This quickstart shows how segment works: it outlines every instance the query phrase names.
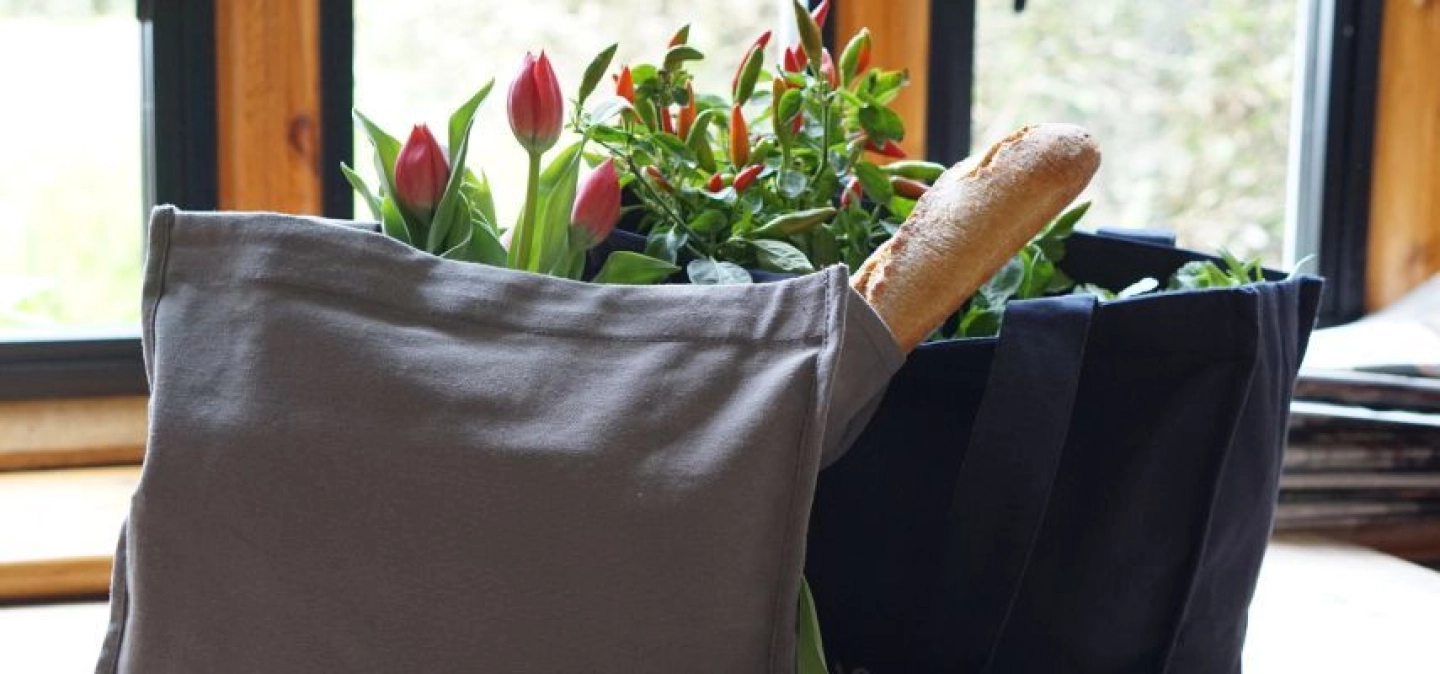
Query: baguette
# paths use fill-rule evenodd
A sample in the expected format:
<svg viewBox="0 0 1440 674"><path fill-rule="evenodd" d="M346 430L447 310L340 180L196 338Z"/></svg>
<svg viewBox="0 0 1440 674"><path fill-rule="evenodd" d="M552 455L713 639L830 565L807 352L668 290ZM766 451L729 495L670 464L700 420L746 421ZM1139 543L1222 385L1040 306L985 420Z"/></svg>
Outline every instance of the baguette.
<svg viewBox="0 0 1440 674"><path fill-rule="evenodd" d="M877 311L904 352L909 352L954 312L1017 251L1079 195L1099 167L1100 154L1089 132L1076 125L1049 123L1024 127L991 146L984 154L973 156L947 170L918 202L913 212L892 238L875 251L851 278L851 285Z"/></svg>

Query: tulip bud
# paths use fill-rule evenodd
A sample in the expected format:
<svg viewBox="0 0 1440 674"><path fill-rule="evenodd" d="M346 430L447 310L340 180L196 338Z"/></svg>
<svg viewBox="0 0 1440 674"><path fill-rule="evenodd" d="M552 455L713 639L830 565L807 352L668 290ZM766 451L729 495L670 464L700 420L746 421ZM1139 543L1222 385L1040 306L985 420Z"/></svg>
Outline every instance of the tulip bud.
<svg viewBox="0 0 1440 674"><path fill-rule="evenodd" d="M616 95L621 97L628 101L633 106L635 102L635 87L631 70L628 66L623 66L620 72L616 79Z"/></svg>
<svg viewBox="0 0 1440 674"><path fill-rule="evenodd" d="M890 177L890 183L896 195L912 199L918 199L924 195L930 187L924 183L917 180L895 176Z"/></svg>
<svg viewBox="0 0 1440 674"><path fill-rule="evenodd" d="M823 0L812 13L815 23L819 26L823 27L828 17L831 8L831 4L830 0Z"/></svg>
<svg viewBox="0 0 1440 674"><path fill-rule="evenodd" d="M396 158L394 172L396 195L399 202L417 214L428 217L443 195L450 173L450 169L442 149L425 124L413 126L412 132Z"/></svg>
<svg viewBox="0 0 1440 674"><path fill-rule="evenodd" d="M732 108L729 130L730 134L730 153L732 164L738 168L748 163L750 152L750 142L747 123L742 114L741 106L735 104Z"/></svg>
<svg viewBox="0 0 1440 674"><path fill-rule="evenodd" d="M588 246L592 247L609 236L620 216L621 194L618 175L612 159L607 159L580 185L572 208L571 223L586 233L589 241Z"/></svg>
<svg viewBox="0 0 1440 674"><path fill-rule="evenodd" d="M867 141L865 149L883 156L899 159L907 157L905 151L896 143L892 140L888 139L882 144L878 144L872 139Z"/></svg>
<svg viewBox="0 0 1440 674"><path fill-rule="evenodd" d="M733 185L737 193L744 192L755 180L764 169L764 165L760 164L756 164L748 167L738 173L735 178Z"/></svg>
<svg viewBox="0 0 1440 674"><path fill-rule="evenodd" d="M516 138L527 151L533 154L540 154L553 147L559 137L563 121L563 100L558 81L547 57L543 51L538 59L527 53L509 91L508 104L509 121Z"/></svg>
<svg viewBox="0 0 1440 674"><path fill-rule="evenodd" d="M687 81L686 86L688 98L687 104L680 109L678 117L679 135L680 139L688 139L691 131L698 115L698 106L695 93L692 84Z"/></svg>
<svg viewBox="0 0 1440 674"><path fill-rule="evenodd" d="M820 68L820 73L827 81L832 89L838 89L840 85L840 78L830 53L828 49L822 49L822 62Z"/></svg>
<svg viewBox="0 0 1440 674"><path fill-rule="evenodd" d="M841 209L846 208L852 205L859 205L863 195L862 186L858 179L850 177L840 198Z"/></svg>

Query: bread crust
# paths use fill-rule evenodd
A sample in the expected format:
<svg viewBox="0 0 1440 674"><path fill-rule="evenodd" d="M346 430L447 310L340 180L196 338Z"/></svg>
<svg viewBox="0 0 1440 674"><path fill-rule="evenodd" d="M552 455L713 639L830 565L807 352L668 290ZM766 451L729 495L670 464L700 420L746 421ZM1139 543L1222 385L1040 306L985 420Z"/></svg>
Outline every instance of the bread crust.
<svg viewBox="0 0 1440 674"><path fill-rule="evenodd" d="M892 238L875 251L852 276L851 283L883 319L904 352L912 350L957 309L1014 254L1079 195L1099 167L1100 153L1089 131L1071 124L1047 123L1024 127L990 146L985 153L971 157L947 170L918 202L911 215Z"/></svg>

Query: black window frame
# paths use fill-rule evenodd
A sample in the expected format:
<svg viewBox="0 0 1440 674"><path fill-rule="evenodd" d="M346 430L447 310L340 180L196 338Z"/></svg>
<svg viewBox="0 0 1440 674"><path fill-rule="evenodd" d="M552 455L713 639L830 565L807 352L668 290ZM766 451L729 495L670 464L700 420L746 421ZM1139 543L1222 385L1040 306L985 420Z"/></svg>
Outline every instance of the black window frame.
<svg viewBox="0 0 1440 674"><path fill-rule="evenodd" d="M136 13L141 33L143 107L142 153L145 170L142 187L146 204L172 204L188 210L215 210L218 206L217 106L215 0L136 0ZM133 333L97 338L38 340L0 340L0 400L148 394L138 324ZM322 186L324 215L347 219L353 215L353 198L337 167L342 162L352 162L353 138L350 110L352 104L353 0L328 0L320 3L322 106L322 165L336 169L325 172Z"/></svg>

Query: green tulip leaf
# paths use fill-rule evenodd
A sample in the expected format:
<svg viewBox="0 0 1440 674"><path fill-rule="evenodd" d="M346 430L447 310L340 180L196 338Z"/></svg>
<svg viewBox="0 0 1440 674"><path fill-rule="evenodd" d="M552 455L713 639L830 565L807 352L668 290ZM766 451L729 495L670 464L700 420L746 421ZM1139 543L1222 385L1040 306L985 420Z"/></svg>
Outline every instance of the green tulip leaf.
<svg viewBox="0 0 1440 674"><path fill-rule="evenodd" d="M469 135L469 130L472 126L474 116L480 104L487 98L493 87L494 81L493 78L451 115L448 124L448 147L453 158L464 137ZM459 162L455 162L451 166L455 166Z"/></svg>
<svg viewBox="0 0 1440 674"><path fill-rule="evenodd" d="M664 280L679 271L679 267L664 260L631 251L615 251L610 254L593 280L596 283L635 285L650 285Z"/></svg>
<svg viewBox="0 0 1440 674"><path fill-rule="evenodd" d="M376 221L383 221L380 198L370 188L363 178L348 165L341 163L341 170L344 175L355 191L362 196Z"/></svg>
<svg viewBox="0 0 1440 674"><path fill-rule="evenodd" d="M452 152L450 174L441 198L435 209L435 213L425 240L427 252L438 253L443 249L452 228L463 226L464 221L468 221L468 208L463 211L455 205L464 201L461 186L466 172L464 167L470 138L470 131L474 123L473 114L458 135L459 140Z"/></svg>
<svg viewBox="0 0 1440 674"><path fill-rule="evenodd" d="M414 239L394 199L390 195L386 195L381 198L380 208L382 228L385 234L408 245L414 246Z"/></svg>
<svg viewBox="0 0 1440 674"><path fill-rule="evenodd" d="M571 213L577 190L579 170L583 160L583 141L579 141L562 150L541 173L538 189L538 205L536 221L536 231L532 233L531 258L524 268L533 271L549 269L566 257L567 243Z"/></svg>
<svg viewBox="0 0 1440 674"><path fill-rule="evenodd" d="M813 597L807 580L802 576L797 615L797 674L828 674L818 617Z"/></svg>
<svg viewBox="0 0 1440 674"><path fill-rule="evenodd" d="M488 177L482 171L479 177L467 169L462 184L462 193L470 204L471 209L483 217L485 225L494 233L498 233L498 219L496 214L492 191L488 181Z"/></svg>

